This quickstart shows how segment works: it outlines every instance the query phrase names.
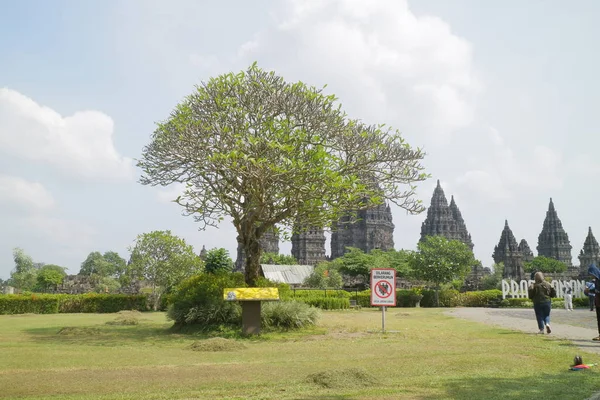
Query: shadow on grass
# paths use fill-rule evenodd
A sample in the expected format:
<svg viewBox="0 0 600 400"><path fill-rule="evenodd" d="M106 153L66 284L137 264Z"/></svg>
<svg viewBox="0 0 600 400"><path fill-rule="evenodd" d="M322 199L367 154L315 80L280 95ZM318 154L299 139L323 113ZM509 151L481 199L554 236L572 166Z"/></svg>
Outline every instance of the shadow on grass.
<svg viewBox="0 0 600 400"><path fill-rule="evenodd" d="M190 326L182 328L167 325L146 324L142 322L137 325L129 326L109 325L103 324L75 327L65 335L63 329L68 327L33 328L22 330L34 341L48 344L67 345L90 345L110 347L134 344L176 344L188 342L194 340L210 339L215 337L253 341L269 341L273 340L286 341L300 340L311 335L324 335L325 330L317 328L283 332L267 332L258 336L246 337L241 334L241 328L222 327L211 330L207 330L200 327Z"/></svg>
<svg viewBox="0 0 600 400"><path fill-rule="evenodd" d="M582 400L591 398L600 388L598 381L598 372L594 370L582 371L570 371L566 365L564 372L555 374L542 374L520 378L498 378L476 377L448 381L443 384L444 396L438 394L422 397L422 399L437 399L441 398L462 399L533 399L556 400Z"/></svg>

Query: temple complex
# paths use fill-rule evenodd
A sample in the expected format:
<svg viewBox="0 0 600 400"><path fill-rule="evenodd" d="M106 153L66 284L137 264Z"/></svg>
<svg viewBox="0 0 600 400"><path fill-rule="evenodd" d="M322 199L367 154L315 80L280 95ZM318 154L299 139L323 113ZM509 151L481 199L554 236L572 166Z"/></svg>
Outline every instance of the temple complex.
<svg viewBox="0 0 600 400"><path fill-rule="evenodd" d="M538 238L538 243L537 250L539 256L543 256L555 259L562 262L568 266L566 267L572 267L571 245L567 234L564 229L555 209L552 199L550 199L549 207L543 224L543 228Z"/></svg>
<svg viewBox="0 0 600 400"><path fill-rule="evenodd" d="M494 261L496 264L503 263L504 265L503 278L516 279L520 279L524 276L523 263L523 254L518 245L514 235L508 224L508 220L505 220L505 225L500 237L499 243L495 246L493 256Z"/></svg>
<svg viewBox="0 0 600 400"><path fill-rule="evenodd" d="M365 252L368 252L374 249L380 249L384 251L391 250L394 248L393 234L394 228L390 206L386 204L381 204L374 207L358 211L356 217L356 221L352 222L350 216L342 217L340 221L333 225L331 239L331 260L343 256L347 251L348 247L358 248Z"/></svg>
<svg viewBox="0 0 600 400"><path fill-rule="evenodd" d="M438 179L432 198L430 206L427 211L427 216L421 227L421 236L420 240L422 241L428 236L443 236L450 240L458 240L466 244L473 250L474 246L472 240L460 211L454 200L453 195L449 206L444 192Z"/></svg>
<svg viewBox="0 0 600 400"><path fill-rule="evenodd" d="M600 247L592 232L591 226L589 227L588 234L586 238L582 249L578 257L580 262L580 276L587 277L587 270L590 264L595 263L596 265L600 265Z"/></svg>
<svg viewBox="0 0 600 400"><path fill-rule="evenodd" d="M291 240L292 244L291 254L297 260L300 265L315 265L319 262L326 260L325 245L326 240L323 229L317 228L313 228L301 232L292 234Z"/></svg>

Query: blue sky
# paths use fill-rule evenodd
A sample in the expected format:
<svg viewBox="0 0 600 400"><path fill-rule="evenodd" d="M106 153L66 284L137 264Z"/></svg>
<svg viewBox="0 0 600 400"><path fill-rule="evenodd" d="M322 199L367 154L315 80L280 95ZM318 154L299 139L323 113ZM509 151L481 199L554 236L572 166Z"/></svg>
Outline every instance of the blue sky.
<svg viewBox="0 0 600 400"><path fill-rule="evenodd" d="M235 233L229 224L200 233L191 218L181 216L178 207L166 200L176 197L177 188L148 188L137 183L139 172L134 166L157 121L166 118L170 110L202 80L216 74L243 69L256 59L262 67L274 69L288 79L328 86L352 116L371 122L384 122L401 130L412 145L424 146L428 154L425 165L434 178L419 187L419 196L428 204L437 178L441 180L447 196L454 194L475 244L475 254L488 266L506 218L518 239L525 238L535 250L550 196L572 241L574 264L589 226L600 231L597 203L600 163L595 155L600 141L595 120L600 81L596 78L599 60L594 42L600 35L594 16L600 15L597 2L527 1L482 2L474 0L363 1L230 1L212 2L188 0L158 1L4 1L0 22L0 221L0 277L7 278L13 266L12 247L20 246L37 261L64 265L74 274L90 251L116 250L124 255L137 234L157 229L170 229L200 250L203 245L235 250ZM424 215L409 216L397 209L394 214L396 248L415 248Z"/></svg>

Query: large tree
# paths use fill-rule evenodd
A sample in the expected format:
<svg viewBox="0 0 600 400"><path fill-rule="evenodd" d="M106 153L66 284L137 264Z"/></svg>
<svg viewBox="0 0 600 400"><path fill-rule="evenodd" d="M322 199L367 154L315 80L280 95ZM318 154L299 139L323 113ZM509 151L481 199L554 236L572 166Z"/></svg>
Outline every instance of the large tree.
<svg viewBox="0 0 600 400"><path fill-rule="evenodd" d="M37 274L37 283L35 287L36 291L47 292L47 291L56 290L57 286L62 283L66 275L65 268L60 266L51 264L47 264L40 268Z"/></svg>
<svg viewBox="0 0 600 400"><path fill-rule="evenodd" d="M418 250L410 254L408 261L411 268L413 276L417 279L434 283L436 292L436 305L439 305L439 289L441 284L449 283L456 279L464 279L472 266L476 263L473 253L467 245L457 240L450 240L442 236L427 236L425 240L418 243Z"/></svg>
<svg viewBox="0 0 600 400"><path fill-rule="evenodd" d="M15 269L11 272L10 285L23 291L32 291L35 287L37 283L37 276L39 269L43 264L34 262L31 256L27 255L23 249L19 248L13 248L13 258L15 265Z"/></svg>
<svg viewBox="0 0 600 400"><path fill-rule="evenodd" d="M420 163L425 154L419 149L413 149L398 132L380 125L369 125L347 118L333 95L325 95L322 90L298 82L290 84L273 72L264 71L254 64L245 71L220 75L200 84L193 93L176 106L168 119L158 124L138 163L143 171L141 183L147 185L185 184L187 190L175 201L184 208L184 214L194 216L203 230L207 226L218 226L225 216L231 217L246 258L246 282L253 287L258 282L261 251L260 240L267 231L294 227L296 221L302 221L303 225L327 227L350 210L356 210L380 204L387 199L413 214L423 211L422 203L416 199L413 184L427 178Z"/></svg>
<svg viewBox="0 0 600 400"><path fill-rule="evenodd" d="M87 256L86 260L82 262L79 274L82 275L89 276L95 284L104 278L113 277L118 278L126 271L126 260L121 257L115 251L108 251L103 254L97 251L93 251Z"/></svg>
<svg viewBox="0 0 600 400"><path fill-rule="evenodd" d="M202 270L203 263L199 256L195 253L192 246L187 244L185 240L173 235L168 231L155 231L138 235L134 246L130 247L131 255L128 272L132 278L145 280L151 284L154 303L153 308L157 311L161 296L186 278Z"/></svg>

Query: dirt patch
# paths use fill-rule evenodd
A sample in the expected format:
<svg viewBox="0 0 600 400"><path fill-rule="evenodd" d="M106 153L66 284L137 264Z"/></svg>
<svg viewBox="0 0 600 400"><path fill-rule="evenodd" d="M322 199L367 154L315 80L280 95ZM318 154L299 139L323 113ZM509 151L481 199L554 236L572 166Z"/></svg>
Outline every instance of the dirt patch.
<svg viewBox="0 0 600 400"><path fill-rule="evenodd" d="M395 314L395 316L400 317L404 317L411 316L411 314L403 312L402 312Z"/></svg>
<svg viewBox="0 0 600 400"><path fill-rule="evenodd" d="M378 382L378 380L373 374L362 368L348 368L346 369L327 370L312 374L307 377L307 382L326 388L340 388L363 387L375 386Z"/></svg>
<svg viewBox="0 0 600 400"><path fill-rule="evenodd" d="M98 328L88 327L64 327L59 330L57 334L63 336L92 336L97 335L101 333Z"/></svg>
<svg viewBox="0 0 600 400"><path fill-rule="evenodd" d="M245 344L235 340L222 338L213 338L195 342L186 348L195 351L215 352L226 351L235 351L244 349L247 347Z"/></svg>

